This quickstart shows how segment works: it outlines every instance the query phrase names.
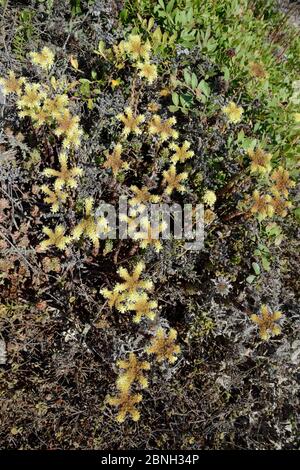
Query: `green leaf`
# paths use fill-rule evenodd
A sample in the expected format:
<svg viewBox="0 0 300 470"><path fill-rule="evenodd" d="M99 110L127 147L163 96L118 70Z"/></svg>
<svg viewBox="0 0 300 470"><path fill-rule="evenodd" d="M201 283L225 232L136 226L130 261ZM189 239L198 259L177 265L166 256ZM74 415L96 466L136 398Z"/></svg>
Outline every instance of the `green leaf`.
<svg viewBox="0 0 300 470"><path fill-rule="evenodd" d="M263 268L267 271L270 271L270 263L267 258L263 257L262 256L262 260L261 258Z"/></svg>
<svg viewBox="0 0 300 470"><path fill-rule="evenodd" d="M225 81L229 81L230 77L230 72L228 67L226 66L224 66L222 71L223 71Z"/></svg>
<svg viewBox="0 0 300 470"><path fill-rule="evenodd" d="M172 100L174 105L177 106L179 105L179 97L177 93L175 92L173 93L172 94Z"/></svg>
<svg viewBox="0 0 300 470"><path fill-rule="evenodd" d="M252 265L254 271L257 276L260 274L260 266L257 264L259 263L253 262Z"/></svg>
<svg viewBox="0 0 300 470"><path fill-rule="evenodd" d="M190 104L191 106L193 100L191 95L187 94L182 94L184 95L180 95L180 102L181 106L186 107L190 107Z"/></svg>
<svg viewBox="0 0 300 470"><path fill-rule="evenodd" d="M198 84L198 80L196 75L194 74L196 73L192 73L191 84L192 88L194 89L196 88Z"/></svg>
<svg viewBox="0 0 300 470"><path fill-rule="evenodd" d="M300 223L300 207L299 207L295 209L294 212L295 217L298 223Z"/></svg>
<svg viewBox="0 0 300 470"><path fill-rule="evenodd" d="M255 280L256 276L254 275L249 275L246 279L246 281L250 284Z"/></svg>
<svg viewBox="0 0 300 470"><path fill-rule="evenodd" d="M167 5L166 8L167 13L170 14L171 14L174 8L175 0L170 0Z"/></svg>
<svg viewBox="0 0 300 470"><path fill-rule="evenodd" d="M178 106L170 105L168 108L171 113L176 113L179 109L179 107Z"/></svg>
<svg viewBox="0 0 300 470"><path fill-rule="evenodd" d="M185 83L189 86L191 84L192 80L192 78L188 70L187 69L183 69L185 70L183 71Z"/></svg>
<svg viewBox="0 0 300 470"><path fill-rule="evenodd" d="M203 80L201 80L199 84L199 87L205 96L208 97L210 94L210 88L208 84Z"/></svg>

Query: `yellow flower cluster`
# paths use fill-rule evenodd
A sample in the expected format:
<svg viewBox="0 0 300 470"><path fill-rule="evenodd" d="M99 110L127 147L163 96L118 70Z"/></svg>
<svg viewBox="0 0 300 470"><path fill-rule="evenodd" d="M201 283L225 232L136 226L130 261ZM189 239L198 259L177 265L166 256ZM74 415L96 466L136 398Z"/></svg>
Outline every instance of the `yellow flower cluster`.
<svg viewBox="0 0 300 470"><path fill-rule="evenodd" d="M69 236L65 236L65 227L61 225L59 225L55 227L54 231L50 229L47 227L43 227L43 233L45 233L48 237L48 239L42 241L39 246L42 251L46 250L49 246L54 246L61 250L65 249L67 245L71 242L71 237Z"/></svg>
<svg viewBox="0 0 300 470"><path fill-rule="evenodd" d="M71 236L64 236L65 229L62 225L57 227L54 232L48 228L44 228L43 231L49 238L42 241L39 246L41 250L45 250L51 245L63 250L71 241L78 241L81 237L85 236L92 241L95 250L99 250L99 239L102 233L106 233L109 231L109 227L108 223L104 217L100 217L96 218L93 212L93 198L87 198L84 202L84 216L78 224L74 228ZM52 206L51 211L56 213L59 209L61 204L65 202L68 196L68 194L61 192L59 187L52 191L45 185L40 188L48 196L43 200Z"/></svg>
<svg viewBox="0 0 300 470"><path fill-rule="evenodd" d="M206 190L203 196L203 202L209 206L209 207L213 207L215 205L217 198L215 192L211 190Z"/></svg>
<svg viewBox="0 0 300 470"><path fill-rule="evenodd" d="M113 397L109 396L107 398L107 403L113 406L117 406L119 410L116 419L117 423L122 423L125 421L127 414L131 417L133 421L138 421L140 417L140 413L136 407L136 405L142 401L142 394L138 393L139 394L131 394L129 390L128 392L120 392L119 395Z"/></svg>
<svg viewBox="0 0 300 470"><path fill-rule="evenodd" d="M50 69L54 63L55 54L47 47L45 47L39 52L31 52L30 54L32 61L32 63L46 70Z"/></svg>
<svg viewBox="0 0 300 470"><path fill-rule="evenodd" d="M185 191L185 187L182 185L182 181L186 180L188 177L188 173L186 172L181 173L177 174L176 170L176 166L174 164L170 166L168 170L163 171L163 181L166 186L165 192L167 195L171 195L173 191L177 191L182 193Z"/></svg>
<svg viewBox="0 0 300 470"><path fill-rule="evenodd" d="M282 314L279 310L272 313L267 305L261 305L261 317L255 314L251 315L251 320L258 325L260 337L264 340L268 340L272 335L275 336L279 335L281 332L281 328L276 322L282 318Z"/></svg>
<svg viewBox="0 0 300 470"><path fill-rule="evenodd" d="M143 389L148 387L148 381L143 372L150 370L150 363L146 361L140 361L134 353L130 353L128 359L129 360L120 360L117 362L117 366L125 371L120 373L116 381L116 386L118 391L118 395L114 397L109 396L107 399L107 403L113 406L118 406L118 413L116 419L117 422L121 423L125 421L127 414L136 422L140 417L140 412L136 409L135 405L141 401L142 401L142 394L135 394L131 391L134 384L138 385Z"/></svg>
<svg viewBox="0 0 300 470"><path fill-rule="evenodd" d="M150 345L145 351L149 354L153 354L156 356L156 360L159 362L167 361L172 364L177 361L177 356L180 352L180 346L175 343L177 336L177 331L174 329L170 329L168 334L163 328L159 328L156 332L156 334L153 339Z"/></svg>
<svg viewBox="0 0 300 470"><path fill-rule="evenodd" d="M149 190L145 185L141 188L136 187L138 186L132 185L130 188L134 195L130 200L129 203L130 205L135 206L141 204L145 204L149 202L154 203L159 203L160 201L160 196L150 194Z"/></svg>
<svg viewBox="0 0 300 470"><path fill-rule="evenodd" d="M122 313L129 311L133 311L135 314L133 318L134 322L139 323L143 317L153 320L156 315L155 311L157 307L157 302L149 299L148 294L144 291L152 291L153 287L153 282L150 280L145 280L140 278L142 273L145 268L145 264L143 262L139 262L132 271L131 275L126 268L119 268L118 273L123 282L117 283L112 291L105 288L100 291L103 296L108 300L108 303L111 308L115 308Z"/></svg>
<svg viewBox="0 0 300 470"><path fill-rule="evenodd" d="M151 64L150 62L139 62L137 63L137 67L139 70L139 77L141 78L145 78L150 85L157 79L157 68L155 64Z"/></svg>
<svg viewBox="0 0 300 470"><path fill-rule="evenodd" d="M73 116L70 112L67 108L62 111L57 118L56 116L57 126L54 133L58 136L64 136L63 145L66 148L74 147L75 148L79 147L80 143L80 138L82 134L82 130L79 127L79 116Z"/></svg>
<svg viewBox="0 0 300 470"><path fill-rule="evenodd" d="M150 56L151 46L149 41L143 42L141 36L136 34L131 34L128 38L122 45L123 49L135 63L136 68L139 70L139 74L138 74L140 78L145 78L150 85L157 79L157 66L150 62Z"/></svg>
<svg viewBox="0 0 300 470"><path fill-rule="evenodd" d="M99 240L101 233L104 233L109 230L109 228L103 217L96 217L93 211L94 201L92 197L90 197L85 199L84 204L84 216L78 224L74 227L72 236L74 240L79 240L82 236L86 236L93 244L95 249L98 250L99 248Z"/></svg>
<svg viewBox="0 0 300 470"><path fill-rule="evenodd" d="M223 107L223 111L227 116L229 121L233 123L238 123L241 121L242 115L244 111L242 107L237 106L234 102L229 102L229 104L227 106Z"/></svg>
<svg viewBox="0 0 300 470"><path fill-rule="evenodd" d="M105 152L106 160L103 164L104 168L111 169L114 176L115 177L117 176L119 172L123 169L128 169L128 164L121 159L121 156L123 148L121 144L119 143L117 144L116 144L111 154L108 153L108 151Z"/></svg>
<svg viewBox="0 0 300 470"><path fill-rule="evenodd" d="M152 119L149 124L148 130L150 135L158 135L158 136L162 142L172 138L175 140L177 139L179 135L177 131L173 129L173 127L176 123L176 119L174 116L170 118L163 121L159 115L153 115Z"/></svg>
<svg viewBox="0 0 300 470"><path fill-rule="evenodd" d="M52 177L56 178L54 185L55 190L61 190L65 186L70 187L68 188L73 188L77 187L77 182L76 178L82 175L83 171L81 168L77 167L68 168L68 155L63 151L59 156L60 170L56 170L51 168L46 168L43 172L45 176Z"/></svg>
<svg viewBox="0 0 300 470"><path fill-rule="evenodd" d="M289 189L295 187L295 182L290 179L289 172L286 170L281 166L279 166L272 174L270 179L274 182L272 187L271 188L273 194L278 195L282 195L286 198L287 198L289 193Z"/></svg>
<svg viewBox="0 0 300 470"><path fill-rule="evenodd" d="M254 190L252 197L254 202L250 210L252 213L257 215L259 220L263 220L268 217L271 217L275 214L281 217L285 217L292 206L291 202L287 200L289 192L289 189L295 187L295 182L290 179L289 172L280 166L272 172L270 179L274 183L271 187L271 191L273 194L273 198L270 194L264 195L266 194L261 195L258 190Z"/></svg>
<svg viewBox="0 0 300 470"><path fill-rule="evenodd" d="M17 78L13 71L8 71L8 78L0 78L0 83L5 94L15 93L18 97L17 102L20 117L30 117L37 128L46 125L54 125L55 128L54 133L58 136L63 136L63 146L66 148L79 148L82 131L79 126L79 117L72 115L69 109L69 97L65 94L54 93L57 82L54 76L51 79L52 90L49 97L49 87L44 87L39 83L29 83L23 77ZM47 71L54 64L54 54L49 48L44 47L41 52L31 52L30 55L34 64L39 66Z"/></svg>
<svg viewBox="0 0 300 470"><path fill-rule="evenodd" d="M162 222L155 226L149 222L148 217L146 217L141 219L141 231L134 234L133 237L134 240L139 240L139 246L144 249L149 246L153 246L156 252L160 252L162 248L162 244L159 238L160 234L163 233L166 228L166 223Z"/></svg>
<svg viewBox="0 0 300 470"><path fill-rule="evenodd" d="M57 213L63 204L67 201L68 195L68 194L58 189L51 190L48 185L42 185L41 188L42 192L47 196L43 199L45 203L50 204L51 208L52 213Z"/></svg>
<svg viewBox="0 0 300 470"><path fill-rule="evenodd" d="M122 369L126 371L120 374L116 382L118 390L123 392L128 391L134 382L138 382L142 388L148 388L148 381L144 375L144 371L150 370L150 363L146 361L139 361L134 353L130 353L128 361L120 360L117 362L117 366Z"/></svg>
<svg viewBox="0 0 300 470"><path fill-rule="evenodd" d="M144 121L144 115L138 115L134 116L133 111L130 107L126 107L128 108L125 108L124 114L120 114L116 117L124 124L123 134L126 138L130 133L133 133L137 135L141 135L142 131L139 127Z"/></svg>
<svg viewBox="0 0 300 470"><path fill-rule="evenodd" d="M176 162L183 163L194 156L194 152L190 149L191 143L187 141L184 141L181 147L173 142L169 145L169 148L174 151L174 153L171 159L171 160L174 164L178 163Z"/></svg>
<svg viewBox="0 0 300 470"><path fill-rule="evenodd" d="M263 220L268 217L272 217L274 213L274 209L272 205L272 197L269 195L261 195L258 190L254 190L252 197L254 201L254 203L251 208L251 212L258 215L259 220Z"/></svg>
<svg viewBox="0 0 300 470"><path fill-rule="evenodd" d="M151 50L151 46L149 41L143 42L141 36L136 34L137 35L131 34L128 38L128 39L124 44L124 48L125 50L133 60L138 60L142 58L142 59L149 60L149 55Z"/></svg>
<svg viewBox="0 0 300 470"><path fill-rule="evenodd" d="M18 94L16 95L21 95L22 91L23 85L25 82L25 78L21 77L20 78L16 78L15 74L12 70L8 71L8 76L5 80L5 78L0 78L0 85L2 86L3 92L6 95L13 93Z"/></svg>
<svg viewBox="0 0 300 470"><path fill-rule="evenodd" d="M250 169L251 167L251 172L256 172L264 174L264 173L268 173L270 172L272 167L270 163L273 156L269 153L267 153L258 146L255 150L249 149L248 152L251 162Z"/></svg>

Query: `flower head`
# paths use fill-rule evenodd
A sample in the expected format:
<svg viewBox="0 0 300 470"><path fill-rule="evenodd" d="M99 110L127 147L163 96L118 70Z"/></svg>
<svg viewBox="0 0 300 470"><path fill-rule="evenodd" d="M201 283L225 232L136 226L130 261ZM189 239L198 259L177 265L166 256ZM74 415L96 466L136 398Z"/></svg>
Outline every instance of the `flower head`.
<svg viewBox="0 0 300 470"><path fill-rule="evenodd" d="M31 52L30 55L32 59L32 63L39 66L44 69L50 69L54 62L54 54L48 47L44 47L40 52Z"/></svg>
<svg viewBox="0 0 300 470"><path fill-rule="evenodd" d="M69 136L70 135L75 131L77 130L79 121L79 117L78 116L74 116L70 113L69 109L62 109L60 113L56 116L57 126L55 130L55 134L58 136L65 135Z"/></svg>
<svg viewBox="0 0 300 470"><path fill-rule="evenodd" d="M206 190L203 196L203 200L208 206L213 207L217 199L215 192L211 190Z"/></svg>
<svg viewBox="0 0 300 470"><path fill-rule="evenodd" d="M271 163L272 156L271 154L266 152L259 147L257 147L256 150L249 149L248 152L251 162L251 172L256 172L263 173L270 172L271 170L271 166L270 161Z"/></svg>
<svg viewBox="0 0 300 470"><path fill-rule="evenodd" d="M160 108L160 105L157 103L153 101L148 104L147 108L149 112L154 113L158 112Z"/></svg>
<svg viewBox="0 0 300 470"><path fill-rule="evenodd" d="M77 185L76 177L82 175L83 171L82 169L78 167L68 168L68 157L66 153L61 153L59 156L60 167L61 166L60 170L55 170L50 168L46 168L43 173L47 176L51 176L56 177L55 184L54 183L55 190L59 190L63 188L61 187L67 186L74 189Z"/></svg>
<svg viewBox="0 0 300 470"><path fill-rule="evenodd" d="M268 195L260 195L258 191L256 189L253 193L253 197L254 203L252 207L251 208L251 212L258 215L259 220L263 220L268 217L272 217L274 213L274 209L271 203L272 201L272 197Z"/></svg>
<svg viewBox="0 0 300 470"><path fill-rule="evenodd" d="M167 225L165 222L160 222L162 223L156 225L149 221L147 217L141 219L141 231L134 234L132 238L135 240L139 240L139 246L144 249L149 246L153 246L156 252L160 252L162 248L162 244L159 238L160 234L166 229Z"/></svg>
<svg viewBox="0 0 300 470"><path fill-rule="evenodd" d="M223 297L226 297L229 293L232 286L229 281L225 277L221 276L219 277L213 281L215 285L215 289L217 293Z"/></svg>
<svg viewBox="0 0 300 470"><path fill-rule="evenodd" d="M172 363L176 362L177 358L176 355L180 353L180 346L175 344L175 341L177 337L177 332L175 329L171 329L167 335L166 331L162 329L164 328L159 328L156 332L156 334L152 341L150 346L145 350L149 354L155 354L157 362L162 362L165 360L172 364Z"/></svg>
<svg viewBox="0 0 300 470"><path fill-rule="evenodd" d="M83 133L82 129L80 129L77 125L73 130L72 132L68 132L63 140L63 147L67 149L72 148L78 148L80 144L81 140L81 137Z"/></svg>
<svg viewBox="0 0 300 470"><path fill-rule="evenodd" d="M124 310L124 303L126 299L123 294L116 290L117 289L110 290L106 288L104 288L100 290L100 292L106 300L107 299L109 307L112 309L115 308L118 310Z"/></svg>
<svg viewBox="0 0 300 470"><path fill-rule="evenodd" d="M129 390L124 392L121 392L118 396L112 397L108 396L107 401L110 405L117 406L119 409L116 420L119 423L123 423L125 420L128 413L134 421L138 421L140 417L140 413L135 406L142 401L142 394L131 394Z"/></svg>
<svg viewBox="0 0 300 470"><path fill-rule="evenodd" d="M59 191L61 190L54 191L56 190L52 191L47 185L43 185L42 184L41 189L46 196L44 199L44 202L51 205L51 210L53 213L57 213L59 211L61 204L65 203L69 194Z"/></svg>
<svg viewBox="0 0 300 470"><path fill-rule="evenodd" d="M284 197L288 197L288 193L289 189L295 186L295 182L289 179L289 172L286 170L281 166L280 166L272 173L271 178L271 180L275 182L274 187L273 185L272 190L274 193L278 193L284 196Z"/></svg>
<svg viewBox="0 0 300 470"><path fill-rule="evenodd" d="M121 169L126 167L126 163L121 159L122 150L122 146L119 142L118 144L116 144L112 153L110 155L107 151L106 154L106 160L103 165L105 169L106 168L111 169L114 176L118 174Z"/></svg>
<svg viewBox="0 0 300 470"><path fill-rule="evenodd" d="M40 243L40 248L43 250L47 249L48 247L53 245L62 250L66 247L67 244L71 242L71 237L69 236L65 236L65 227L61 225L57 225L59 226L56 226L54 231L46 227L43 228L43 232L48 236L48 239L44 240Z"/></svg>
<svg viewBox="0 0 300 470"><path fill-rule="evenodd" d="M230 102L227 106L223 107L223 111L227 116L230 122L235 123L237 123L241 121L241 118L244 111L242 107L237 106L234 102Z"/></svg>
<svg viewBox="0 0 300 470"><path fill-rule="evenodd" d="M207 209L205 210L204 211L204 221L205 225L209 225L215 220L216 216L216 215L211 209Z"/></svg>
<svg viewBox="0 0 300 470"><path fill-rule="evenodd" d="M48 114L45 110L44 107L38 107L31 109L22 111L19 113L20 117L26 116L27 115L31 117L31 118L34 122L34 126L38 128L47 123L48 118Z"/></svg>
<svg viewBox="0 0 300 470"><path fill-rule="evenodd" d="M158 305L156 301L150 299L146 293L137 293L132 295L129 302L128 301L127 310L136 312L133 318L134 323L139 323L143 317L147 318L153 321L156 315L155 311Z"/></svg>
<svg viewBox="0 0 300 470"><path fill-rule="evenodd" d="M142 38L138 35L130 35L127 41L125 42L124 47L125 51L135 60L142 58L146 60L149 60L149 53L151 49L151 46L148 40L144 43L143 44Z"/></svg>
<svg viewBox="0 0 300 470"><path fill-rule="evenodd" d="M120 214L120 221L122 221L126 222L126 228L130 237L135 238L137 231L138 226L139 228L140 222L140 216L142 211L143 213L146 209L146 206L140 205L136 210L135 206L134 208L129 208L132 210L129 210L129 215L125 214ZM129 204L132 203L130 199Z"/></svg>
<svg viewBox="0 0 300 470"><path fill-rule="evenodd" d="M40 106L42 99L43 101L46 97L46 93L41 90L41 88L40 84L35 83L33 84L26 84L25 86L25 90L24 92L18 100L17 104L20 109L26 108L31 109L35 108Z"/></svg>
<svg viewBox="0 0 300 470"><path fill-rule="evenodd" d="M251 315L251 320L259 326L259 333L262 340L268 340L272 335L275 336L281 334L281 328L276 322L282 317L282 313L280 311L276 311L272 313L267 305L261 305L261 317L255 314Z"/></svg>
<svg viewBox="0 0 300 470"><path fill-rule="evenodd" d="M144 280L140 279L141 274L145 268L145 264L142 262L138 262L133 271L131 275L126 268L120 268L118 271L119 276L122 278L123 282L116 285L115 288L117 292L122 292L126 291L127 294L136 294L140 290L146 290L151 291L153 288L153 282L149 280Z"/></svg>
<svg viewBox="0 0 300 470"><path fill-rule="evenodd" d="M119 360L117 363L118 367L126 371L119 375L116 384L119 391L124 393L129 391L131 386L134 382L138 382L142 388L148 388L148 382L145 376L144 377L144 372L150 370L150 363L146 361L139 361L134 353L130 353L128 360Z"/></svg>
<svg viewBox="0 0 300 470"><path fill-rule="evenodd" d="M149 124L149 133L152 135L158 135L162 142L172 138L176 140L178 137L178 132L171 127L176 124L176 119L174 116L170 118L163 121L159 115L153 115L153 116Z"/></svg>
<svg viewBox="0 0 300 470"><path fill-rule="evenodd" d="M176 190L180 192L184 192L185 191L185 187L180 183L185 180L186 180L188 176L188 172L184 172L179 174L176 173L176 169L175 165L171 165L169 169L164 171L163 174L163 180L166 185L166 189L165 190L166 194L171 195L174 190Z"/></svg>
<svg viewBox="0 0 300 470"><path fill-rule="evenodd" d="M97 250L99 246L100 229L98 221L96 219L93 211L94 201L92 197L90 197L85 199L84 204L84 216L81 220L75 227L73 231L73 239L78 240L84 235L91 240Z"/></svg>
<svg viewBox="0 0 300 470"><path fill-rule="evenodd" d="M141 204L145 204L149 202L154 203L158 203L160 200L160 196L150 194L149 190L145 185L141 188L136 187L138 186L132 185L130 188L132 192L133 190L134 196L130 199L129 204L132 206L140 205Z"/></svg>
<svg viewBox="0 0 300 470"><path fill-rule="evenodd" d="M183 163L194 156L194 152L191 150L189 150L191 145L189 141L184 141L182 145L182 146L172 143L169 146L170 149L174 151L174 153L171 159L171 160L174 164L178 162Z"/></svg>
<svg viewBox="0 0 300 470"><path fill-rule="evenodd" d="M139 70L139 76L140 78L144 78L149 82L147 83L152 84L157 78L157 66L148 62L139 62L137 63L137 67Z"/></svg>
<svg viewBox="0 0 300 470"><path fill-rule="evenodd" d="M50 118L56 119L60 117L61 115L65 113L67 107L69 102L69 97L65 94L59 94L54 97L54 98L50 99L50 98L45 99L44 106L44 108L48 114Z"/></svg>
<svg viewBox="0 0 300 470"><path fill-rule="evenodd" d="M119 86L120 86L121 82L121 79L112 79L110 80L111 86L111 88L114 89Z"/></svg>
<svg viewBox="0 0 300 470"><path fill-rule="evenodd" d="M292 207L292 203L282 198L281 198L279 194L276 194L272 199L271 204L274 210L275 214L276 214L281 217L286 217L287 213L288 213L288 209Z"/></svg>
<svg viewBox="0 0 300 470"><path fill-rule="evenodd" d="M17 95L21 95L22 91L22 87L25 81L24 77L16 78L15 73L11 70L9 71L8 72L8 76L5 80L5 78L0 78L0 85L2 85L2 87L4 95L6 95L12 93L16 93Z"/></svg>
<svg viewBox="0 0 300 470"><path fill-rule="evenodd" d="M134 133L138 135L142 133L141 129L139 127L140 124L144 122L144 117L145 116L141 115L134 116L131 107L126 107L128 108L125 108L124 114L120 114L116 117L124 124L123 134L127 137L130 133Z"/></svg>

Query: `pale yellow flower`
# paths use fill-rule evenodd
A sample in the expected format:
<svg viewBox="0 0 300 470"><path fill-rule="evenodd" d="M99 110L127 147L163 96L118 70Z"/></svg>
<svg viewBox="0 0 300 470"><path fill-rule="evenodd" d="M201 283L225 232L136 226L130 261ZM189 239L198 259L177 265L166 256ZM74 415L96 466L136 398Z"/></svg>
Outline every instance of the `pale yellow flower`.
<svg viewBox="0 0 300 470"><path fill-rule="evenodd" d="M140 70L139 75L140 78L144 78L149 82L147 83L152 84L157 78L157 68L155 64L151 64L148 62L138 62L136 67Z"/></svg>
<svg viewBox="0 0 300 470"><path fill-rule="evenodd" d="M217 199L215 192L211 190L206 190L203 196L203 200L208 206L213 207Z"/></svg>
<svg viewBox="0 0 300 470"><path fill-rule="evenodd" d="M9 72L8 70L8 78L0 78L0 84L2 85L2 89L5 96L6 95L11 93L15 93L19 96L22 92L22 87L25 81L24 77L16 78L14 71L10 70Z"/></svg>
<svg viewBox="0 0 300 470"><path fill-rule="evenodd" d="M178 162L182 163L191 158L194 156L194 152L190 149L191 143L187 141L184 141L182 145L183 146L180 146L174 143L169 144L169 148L175 152L172 157L171 160L174 164Z"/></svg>
<svg viewBox="0 0 300 470"><path fill-rule="evenodd" d="M271 154L266 152L258 146L255 150L249 149L248 152L251 162L251 172L255 172L262 173L262 174L270 172L272 168L270 163L272 158Z"/></svg>
<svg viewBox="0 0 300 470"><path fill-rule="evenodd" d="M242 107L237 106L234 102L230 102L227 106L223 107L223 111L227 116L230 122L235 123L237 123L241 121L241 118L244 111Z"/></svg>
<svg viewBox="0 0 300 470"><path fill-rule="evenodd" d="M268 340L272 335L275 336L279 335L281 332L281 328L276 322L282 317L282 313L280 311L276 311L272 313L267 305L261 305L261 317L255 314L251 315L251 320L259 326L259 333L262 340Z"/></svg>
<svg viewBox="0 0 300 470"><path fill-rule="evenodd" d="M138 135L142 133L142 131L139 127L140 124L144 122L144 115L140 115L134 116L133 113L132 109L130 107L126 107L124 113L125 114L120 114L116 117L124 124L123 134L127 137L130 133L134 133Z"/></svg>
<svg viewBox="0 0 300 470"><path fill-rule="evenodd" d="M162 142L172 138L175 140L177 139L179 135L177 131L172 128L176 124L176 120L175 116L174 116L163 121L159 115L153 115L148 127L149 131L149 134L154 135L158 135Z"/></svg>
<svg viewBox="0 0 300 470"><path fill-rule="evenodd" d="M124 48L127 53L135 60L142 58L146 60L149 60L149 53L151 49L151 45L150 45L149 41L143 43L142 38L138 35L130 35L128 39L124 44Z"/></svg>
<svg viewBox="0 0 300 470"><path fill-rule="evenodd" d="M42 68L47 70L47 69L51 68L54 62L54 54L48 47L44 47L40 52L31 52L30 55L32 59L32 63L41 67Z"/></svg>
<svg viewBox="0 0 300 470"><path fill-rule="evenodd" d="M165 190L166 194L171 195L174 190L176 190L180 192L184 192L185 191L185 187L180 183L188 178L188 174L189 173L185 172L178 174L176 173L176 169L175 165L171 165L169 169L164 171L163 174L163 180L166 185L166 189Z"/></svg>

